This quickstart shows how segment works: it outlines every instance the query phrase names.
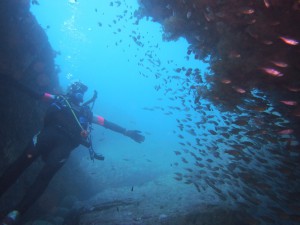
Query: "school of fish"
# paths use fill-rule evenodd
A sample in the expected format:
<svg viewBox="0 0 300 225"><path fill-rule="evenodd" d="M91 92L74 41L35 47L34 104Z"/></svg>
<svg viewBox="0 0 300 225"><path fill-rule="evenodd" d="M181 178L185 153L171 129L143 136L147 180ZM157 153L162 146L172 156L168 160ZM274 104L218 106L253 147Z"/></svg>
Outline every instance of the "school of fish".
<svg viewBox="0 0 300 225"><path fill-rule="evenodd" d="M300 220L300 163L300 109L299 105L300 93L299 73L300 69L300 50L299 46L300 36L300 0L253 0L139 0L140 9L133 15L128 15L127 9L109 25L113 30L120 20L134 20L137 25L140 19L147 17L163 25L165 40L175 40L183 36L190 44L185 55L187 60L192 57L210 64L208 71L176 65L171 72L167 69L154 52L159 46L145 43L146 38L139 34L138 26L130 35L137 48L148 48L144 58L139 59L140 76L153 76L158 80L154 88L165 97L157 100L161 101L167 100L175 103L167 107L157 106L145 106L143 110L160 111L166 115L175 117L178 126L172 131L177 138L178 148L173 150L177 160L171 165L178 171L174 173L174 180L193 186L200 195L213 195L222 205L244 209L249 215L243 215L244 224L299 224ZM117 7L127 2L111 1L110 6ZM117 35L123 31L119 28L113 32ZM99 20L98 25L101 30L103 23ZM115 45L122 46L121 39ZM172 67L171 60L167 62ZM178 88L174 88L175 83Z"/></svg>
<svg viewBox="0 0 300 225"><path fill-rule="evenodd" d="M136 15L149 18L163 25L165 40L175 40L183 36L191 44L186 54L187 60L190 56L210 64L209 72L203 72L198 69L180 67L174 68L173 74L164 77L164 70L156 71L156 78L162 81L155 87L157 91L163 91L164 95L172 101L181 102L181 107L171 105L167 109L159 106L143 108L147 110L159 110L168 115L185 115L181 118L177 118L177 128L173 132L177 135L179 148L173 150L178 160L172 164L179 169L174 174L174 180L193 186L199 193L205 195L212 193L222 204L238 207L248 212L248 217L243 218L246 224L300 224L300 167L300 110L299 106L300 94L300 50L299 46L300 36L300 0L281 1L277 0L257 0L253 1L231 0L226 1L216 0L139 0L140 8ZM178 82L179 88L175 90L167 86L172 82ZM217 117L215 111L221 111L222 115Z"/></svg>

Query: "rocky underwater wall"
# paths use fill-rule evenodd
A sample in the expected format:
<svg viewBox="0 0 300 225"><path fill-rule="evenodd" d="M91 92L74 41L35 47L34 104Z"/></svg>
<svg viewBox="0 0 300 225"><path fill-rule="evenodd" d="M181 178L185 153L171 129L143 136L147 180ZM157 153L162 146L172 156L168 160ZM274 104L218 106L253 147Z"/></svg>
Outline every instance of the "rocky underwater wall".
<svg viewBox="0 0 300 225"><path fill-rule="evenodd" d="M0 135L0 169L2 174L3 169L16 158L37 131L42 122L42 116L44 112L43 104L38 102L31 98L25 93L10 85L6 81L9 77L37 91L48 91L53 93L54 89L58 87L57 73L54 62L55 53L52 49L48 41L46 34L30 11L30 0L21 1L15 0L5 0L0 2L0 74L1 78L0 89L1 96L0 105L0 118L1 122Z"/></svg>
<svg viewBox="0 0 300 225"><path fill-rule="evenodd" d="M296 0L281 1L277 0L255 0L251 1L235 0L139 0L140 8L134 13L137 17L150 19L161 24L163 29L163 39L168 40L176 40L181 37L185 38L190 45L186 53L186 59L193 58L209 63L209 70L202 74L196 69L181 67L173 69L185 82L181 91L192 96L194 100L189 104L182 104L183 108L190 107L200 115L198 121L190 120L188 113L185 119L178 120L178 135L182 149L173 151L179 157L175 163L182 167L182 172L174 173L174 179L188 185L195 186L200 196L207 194L210 188L224 205L232 203L240 209L247 211L251 217L243 216L244 224L298 224L300 220L299 211L299 161L300 109L299 104L300 94L299 71L300 35L299 31L300 13L300 2ZM217 107L223 115L218 119L212 112L211 105ZM190 141L189 136L194 136L194 145ZM162 82L160 88L164 89L167 85ZM192 159L193 165L187 166ZM204 224L202 219L201 222L192 224Z"/></svg>

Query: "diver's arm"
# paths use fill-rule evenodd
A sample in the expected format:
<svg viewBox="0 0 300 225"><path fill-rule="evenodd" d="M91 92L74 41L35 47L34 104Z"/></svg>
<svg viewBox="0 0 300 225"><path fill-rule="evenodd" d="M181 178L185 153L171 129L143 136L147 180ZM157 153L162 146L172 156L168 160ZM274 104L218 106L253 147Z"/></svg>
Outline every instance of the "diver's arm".
<svg viewBox="0 0 300 225"><path fill-rule="evenodd" d="M58 96L57 95L53 95L45 92L40 92L34 91L30 89L31 90L26 90L26 93L30 96L36 99L37 100L41 100L45 102L51 102L58 98Z"/></svg>
<svg viewBox="0 0 300 225"><path fill-rule="evenodd" d="M33 90L30 88L26 86L22 86L20 89L26 93L31 97L37 100L41 100L47 102L51 102L55 100L58 96L50 94L45 92L41 92Z"/></svg>
<svg viewBox="0 0 300 225"><path fill-rule="evenodd" d="M9 85L11 85L15 87L19 90L25 93L31 97L38 100L48 101L52 101L56 99L57 97L54 95L47 93L37 91L32 89L24 84L23 84L16 80L8 76L5 76L3 75L0 80L2 84L3 83Z"/></svg>
<svg viewBox="0 0 300 225"><path fill-rule="evenodd" d="M124 135L126 135L126 129L118 125L108 121L102 117L97 115L95 115L93 116L93 120L92 122L94 123L102 126L113 131L120 133Z"/></svg>
<svg viewBox="0 0 300 225"><path fill-rule="evenodd" d="M43 93L43 95L41 99L42 99L42 100L47 102L56 100L58 97L57 95L53 95L48 93Z"/></svg>
<svg viewBox="0 0 300 225"><path fill-rule="evenodd" d="M131 138L135 141L139 143L143 142L145 138L144 136L140 134L141 132L137 130L128 130L118 125L108 121L102 117L94 114L92 122L94 123L102 126L113 131L120 133Z"/></svg>

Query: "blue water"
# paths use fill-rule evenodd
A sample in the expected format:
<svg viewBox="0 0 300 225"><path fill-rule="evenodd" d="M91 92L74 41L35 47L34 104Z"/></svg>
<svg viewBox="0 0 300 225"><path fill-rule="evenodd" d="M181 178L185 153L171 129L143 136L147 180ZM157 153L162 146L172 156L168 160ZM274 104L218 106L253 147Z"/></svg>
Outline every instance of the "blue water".
<svg viewBox="0 0 300 225"><path fill-rule="evenodd" d="M179 95L185 95L188 91L181 90L185 78L183 74L178 74L174 69L183 67L192 69L199 68L202 72L208 66L191 58L187 60L188 43L183 39L171 42L163 41L162 27L157 23L145 18L136 23L136 19L133 15L138 6L136 1L122 1L118 7L116 3L111 7L111 1L101 1L96 0L71 2L58 0L50 1L40 1L40 5L32 5L31 10L47 34L53 49L59 53L55 60L61 71L59 75L60 83L65 90L73 80L79 80L88 85L89 89L86 99L90 98L96 89L99 96L95 104L93 111L107 119L128 129L137 129L142 131L146 138L144 144L138 144L123 136L112 132L101 127L94 126L93 138L96 151L101 152L106 158L104 162L90 162L88 153L85 149L81 148L73 153L71 160L75 161L76 166L80 165L80 170L90 174L100 173L105 175L100 177L92 175L90 179L86 178L85 182L97 182L102 188L107 187L111 184L126 185L135 185L151 180L167 173L172 174L177 168L172 164L179 158L172 152L180 148L175 130L177 130L177 119L185 118L185 113L190 113L197 117L193 110L182 107L182 103L180 98L173 100L175 91ZM170 107L179 107L184 110L169 115ZM180 80L167 78L170 76L182 76ZM139 38L140 45L136 43L133 38ZM144 108L154 109L153 111L145 110ZM186 99L194 100L187 95ZM116 179L111 179L112 175Z"/></svg>

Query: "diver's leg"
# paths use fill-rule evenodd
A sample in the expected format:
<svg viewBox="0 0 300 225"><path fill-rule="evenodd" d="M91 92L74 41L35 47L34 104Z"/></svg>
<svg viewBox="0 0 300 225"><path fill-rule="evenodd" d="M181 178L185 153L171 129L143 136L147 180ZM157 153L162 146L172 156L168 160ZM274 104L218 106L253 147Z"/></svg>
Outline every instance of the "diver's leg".
<svg viewBox="0 0 300 225"><path fill-rule="evenodd" d="M9 166L4 172L0 179L0 198L7 190L18 178L27 167L31 165L33 161L37 158L38 154L38 153L35 149L33 142L32 140L28 145L24 151L21 156L10 165Z"/></svg>
<svg viewBox="0 0 300 225"><path fill-rule="evenodd" d="M41 195L44 191L54 175L57 171L63 164L64 163L56 164L50 164L46 163L33 184L30 186L27 192L24 197L14 210L10 211L3 219L4 220L0 221L0 225L3 225L14 224L18 221L19 216L26 212L31 206Z"/></svg>
<svg viewBox="0 0 300 225"><path fill-rule="evenodd" d="M34 182L29 188L21 202L17 205L16 210L22 214L34 204L37 199L41 196L47 187L49 183L58 170L62 167L69 156L71 151L75 146L67 141L66 142L66 137L62 135L56 133L56 140L55 147L48 152L41 153L42 159L44 160L45 164L38 176Z"/></svg>
<svg viewBox="0 0 300 225"><path fill-rule="evenodd" d="M23 199L21 201L17 206L16 209L20 214L22 214L33 205L37 199L41 196L47 187L49 183L58 170L59 170L64 163L64 162L61 163L53 165L45 164L35 181L29 188Z"/></svg>

